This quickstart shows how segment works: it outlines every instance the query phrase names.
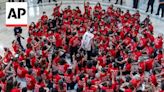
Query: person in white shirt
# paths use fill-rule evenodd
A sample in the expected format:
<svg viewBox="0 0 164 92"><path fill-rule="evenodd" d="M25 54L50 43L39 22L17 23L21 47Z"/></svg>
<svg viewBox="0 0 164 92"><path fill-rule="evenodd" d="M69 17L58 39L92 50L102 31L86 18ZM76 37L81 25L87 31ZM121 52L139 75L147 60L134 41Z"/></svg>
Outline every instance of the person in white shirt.
<svg viewBox="0 0 164 92"><path fill-rule="evenodd" d="M81 43L81 45L80 50L81 48L86 51L87 51L87 57L89 61L91 59L92 51L93 42L94 34L91 32L93 32L93 28L90 28L89 31L85 32L85 35L84 33Z"/></svg>

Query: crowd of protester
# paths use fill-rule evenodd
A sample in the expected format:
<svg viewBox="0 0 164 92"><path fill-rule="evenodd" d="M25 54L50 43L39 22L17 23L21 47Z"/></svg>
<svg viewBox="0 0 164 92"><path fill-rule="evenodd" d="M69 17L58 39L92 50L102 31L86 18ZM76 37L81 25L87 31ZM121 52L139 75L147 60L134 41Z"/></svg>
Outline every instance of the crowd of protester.
<svg viewBox="0 0 164 92"><path fill-rule="evenodd" d="M100 2L93 7L90 6L89 2L84 2L84 12L83 14L79 7L72 9L70 5L62 11L60 8L62 4L57 4L53 9L52 19L48 18L45 11L39 20L35 23L33 22L29 25L27 42L26 47L22 49L17 40L14 40L12 43L13 52L8 48L4 48L5 53L3 57L0 57L0 88L1 92L66 92L72 90L76 92L164 92L164 72L163 65L164 67L163 48L163 35L159 35L156 37L154 37L154 28L148 15L142 22L140 19L140 14L138 10L133 14L128 11L130 10L124 11L111 5L106 9L107 10L102 9ZM81 45L81 41L85 32L89 32L94 34L94 38L90 42L91 46L91 50L89 51L84 50Z"/></svg>

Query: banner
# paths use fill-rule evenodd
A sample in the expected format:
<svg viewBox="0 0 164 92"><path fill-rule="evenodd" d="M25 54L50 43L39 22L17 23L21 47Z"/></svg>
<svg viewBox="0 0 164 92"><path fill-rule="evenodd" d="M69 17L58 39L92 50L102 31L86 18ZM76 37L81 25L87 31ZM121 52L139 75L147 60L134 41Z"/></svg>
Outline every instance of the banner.
<svg viewBox="0 0 164 92"><path fill-rule="evenodd" d="M91 40L92 40L94 36L95 35L91 33L87 31L86 33L85 31L85 35L84 33L81 43L82 48L85 50L90 51L91 49Z"/></svg>

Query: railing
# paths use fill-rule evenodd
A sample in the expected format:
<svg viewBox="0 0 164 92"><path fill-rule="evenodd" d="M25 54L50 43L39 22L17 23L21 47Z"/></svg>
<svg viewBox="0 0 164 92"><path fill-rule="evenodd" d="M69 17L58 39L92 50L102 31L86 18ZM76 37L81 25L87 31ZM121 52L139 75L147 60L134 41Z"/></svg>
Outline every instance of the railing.
<svg viewBox="0 0 164 92"><path fill-rule="evenodd" d="M139 9L144 10L146 10L147 2L149 0L140 0L139 5ZM76 1L74 2L79 1L90 1L99 2L97 1L104 2L109 2L109 0L57 0L58 1L68 1L72 2ZM123 5L125 6L132 7L133 3L133 0L123 0L124 4ZM5 8L5 2L9 1L7 0L0 0L0 11L3 11ZM158 7L158 3L159 5L158 0L155 0L154 7L154 11L156 12ZM37 2L37 0L24 0L29 2L27 3L36 4ZM47 3L49 0L43 0L43 3ZM116 0L110 0L112 2L110 3L115 3ZM16 1L20 1L18 0L13 0ZM52 1L54 0L51 0Z"/></svg>
<svg viewBox="0 0 164 92"><path fill-rule="evenodd" d="M5 8L5 4L6 0L0 0L0 13L4 13Z"/></svg>
<svg viewBox="0 0 164 92"><path fill-rule="evenodd" d="M92 6L96 4L98 1L101 2L102 6L107 6L111 4L114 4L116 0L110 0L110 2L109 4L109 0L56 0L59 1L63 1L63 4L71 4L73 3L78 5L79 4L83 4L84 1L90 1L90 2ZM119 7L123 9L129 9L131 11L135 11L135 9L131 8L133 4L133 0L123 0L124 2L123 1L123 6L122 6L118 4L119 5L115 5L113 6ZM140 12L146 15L148 14L146 13L145 13L147 5L147 1L149 0L140 0L139 7ZM4 14L5 12L5 2L9 1L7 0L0 0L0 14ZM28 5L29 7L33 7L37 6L37 0L26 0L24 1L28 1ZM154 13L156 13L158 6L158 0L155 0L154 9ZM43 0L43 4L41 4L46 6L47 5L53 4L56 2L52 3L49 3L48 1L50 0ZM160 20L164 21L164 20L163 20L160 18L154 15L150 15L150 16ZM20 0L16 0L14 1L18 1ZM51 0L51 2L54 1L52 0Z"/></svg>

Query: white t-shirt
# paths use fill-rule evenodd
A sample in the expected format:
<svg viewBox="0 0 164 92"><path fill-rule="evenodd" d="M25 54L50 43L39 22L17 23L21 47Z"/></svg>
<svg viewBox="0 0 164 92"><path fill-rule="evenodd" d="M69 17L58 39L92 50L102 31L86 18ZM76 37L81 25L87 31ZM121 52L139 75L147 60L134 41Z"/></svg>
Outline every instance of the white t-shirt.
<svg viewBox="0 0 164 92"><path fill-rule="evenodd" d="M91 40L93 39L94 35L95 34L93 34L88 31L84 33L81 43L81 46L84 50L89 51L91 50Z"/></svg>

